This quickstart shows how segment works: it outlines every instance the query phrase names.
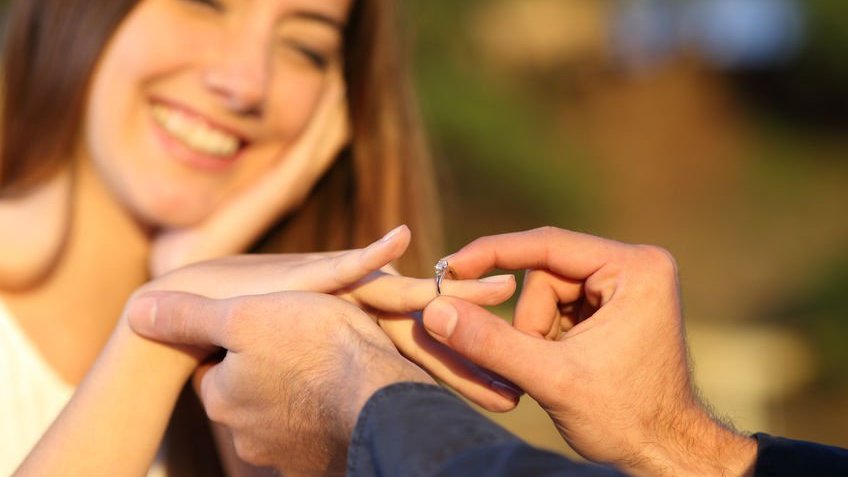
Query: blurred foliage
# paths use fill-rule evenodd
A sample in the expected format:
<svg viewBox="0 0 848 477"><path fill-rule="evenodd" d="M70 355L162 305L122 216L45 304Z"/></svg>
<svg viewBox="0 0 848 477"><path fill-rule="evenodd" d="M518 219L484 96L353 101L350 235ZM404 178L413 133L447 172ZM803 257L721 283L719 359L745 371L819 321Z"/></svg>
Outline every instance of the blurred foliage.
<svg viewBox="0 0 848 477"><path fill-rule="evenodd" d="M820 376L824 385L830 388L841 388L848 387L848 347L848 327L845 322L848 315L848 301L845 296L848 289L848 254L827 264L823 273L819 278L802 289L788 291L785 298L776 302L773 309L763 314L764 318L792 326L809 337L819 358L822 368Z"/></svg>
<svg viewBox="0 0 848 477"><path fill-rule="evenodd" d="M817 64L827 65L835 80L840 79L844 89L848 83L848 62L844 61L845 50L848 46L848 4L842 0L803 0L808 16L808 45L805 55L816 60Z"/></svg>
<svg viewBox="0 0 848 477"><path fill-rule="evenodd" d="M795 123L797 127L826 128L834 133L842 134L848 125L848 62L844 61L845 52L848 48L848 4L843 0L802 0L806 18L806 37L804 46L797 57L783 68L748 72L736 76L744 91L755 101L757 107L780 115L783 120Z"/></svg>
<svg viewBox="0 0 848 477"><path fill-rule="evenodd" d="M566 221L572 225L585 223L590 217L587 213L591 192L581 178L589 177L582 152L554 121L556 111L548 96L527 82L513 82L482 67L467 39L468 17L481 2L477 0L458 2L450 0L417 0L405 3L408 24L415 33L412 42L415 46L414 60L418 90L423 113L432 136L439 169L447 178L449 194L456 194L458 202L444 205L454 208L479 204L484 211L478 218L493 217L498 220L475 231L461 231L462 239L477 233L486 233Z"/></svg>
<svg viewBox="0 0 848 477"><path fill-rule="evenodd" d="M796 196L815 196L818 182L805 177L816 171L816 162L845 161L844 132L848 125L848 62L844 61L844 53L848 47L848 4L842 0L804 0L807 22L806 43L795 60L781 69L749 73L738 78L750 97L755 99L759 129L766 135L763 152L768 159L760 162L756 172L759 180L779 185L780 189L758 187L751 193L771 195L783 211L797 209ZM835 251L837 257L820 264L818 278L801 286L791 286L773 299L761 318L767 321L791 326L807 337L820 362L820 384L831 390L848 388L848 300L848 248Z"/></svg>

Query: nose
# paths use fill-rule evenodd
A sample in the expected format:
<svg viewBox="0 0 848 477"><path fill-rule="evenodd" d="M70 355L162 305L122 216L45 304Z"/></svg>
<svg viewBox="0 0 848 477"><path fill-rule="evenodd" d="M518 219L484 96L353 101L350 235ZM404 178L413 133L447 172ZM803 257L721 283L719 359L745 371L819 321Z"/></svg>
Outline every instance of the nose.
<svg viewBox="0 0 848 477"><path fill-rule="evenodd" d="M203 83L214 95L220 98L225 107L234 113L254 116L261 115L268 89L270 70L269 59L262 41L246 32L234 38L230 37L220 42L220 47L211 52L209 62L203 72Z"/></svg>

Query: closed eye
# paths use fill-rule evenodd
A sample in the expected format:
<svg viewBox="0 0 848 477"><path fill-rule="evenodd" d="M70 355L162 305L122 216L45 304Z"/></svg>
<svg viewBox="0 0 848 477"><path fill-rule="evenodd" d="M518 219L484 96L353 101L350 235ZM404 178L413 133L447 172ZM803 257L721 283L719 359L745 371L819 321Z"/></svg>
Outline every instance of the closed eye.
<svg viewBox="0 0 848 477"><path fill-rule="evenodd" d="M224 10L224 6L220 0L182 0L182 1L190 3L200 4L206 6L215 10L220 11Z"/></svg>
<svg viewBox="0 0 848 477"><path fill-rule="evenodd" d="M330 59L327 55L322 53L299 42L291 40L286 40L287 45L301 55L317 69L322 70L326 70L330 63Z"/></svg>

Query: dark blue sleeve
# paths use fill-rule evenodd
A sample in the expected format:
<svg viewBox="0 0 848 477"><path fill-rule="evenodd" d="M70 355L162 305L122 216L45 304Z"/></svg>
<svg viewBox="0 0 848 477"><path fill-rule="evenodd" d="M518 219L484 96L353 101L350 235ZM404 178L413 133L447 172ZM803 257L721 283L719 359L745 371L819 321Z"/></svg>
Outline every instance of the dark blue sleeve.
<svg viewBox="0 0 848 477"><path fill-rule="evenodd" d="M848 476L848 450L825 445L771 436L767 434L759 433L754 435L758 444L758 451L754 477L793 477L797 476L840 477Z"/></svg>
<svg viewBox="0 0 848 477"><path fill-rule="evenodd" d="M534 448L473 410L465 403L449 392L437 386L415 383L399 383L381 389L370 398L361 412L353 433L348 455L347 475L353 477L380 476L414 477L437 476L444 477L482 475L493 477L519 476L524 477L548 476L599 477L619 477L624 475L610 468L573 462L560 455Z"/></svg>

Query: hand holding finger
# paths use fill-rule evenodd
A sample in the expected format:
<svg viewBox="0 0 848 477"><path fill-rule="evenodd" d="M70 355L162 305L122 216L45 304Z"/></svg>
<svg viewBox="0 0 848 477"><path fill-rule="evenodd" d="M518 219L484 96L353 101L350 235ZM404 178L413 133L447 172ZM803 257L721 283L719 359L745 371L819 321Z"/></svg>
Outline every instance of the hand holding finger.
<svg viewBox="0 0 848 477"><path fill-rule="evenodd" d="M532 336L514 328L507 322L481 307L452 297L440 297L432 302L424 311L423 324L429 334L458 353L484 368L495 370L501 375L527 391L534 390L544 383L546 376L544 370L550 366L548 355L553 349L550 343L536 336ZM518 355L522 359L513 359Z"/></svg>
<svg viewBox="0 0 848 477"><path fill-rule="evenodd" d="M363 307L389 314L405 314L421 311L436 295L436 290L432 279L419 279L378 272L357 283L351 291L342 296L351 300ZM485 306L493 306L501 304L512 296L516 286L514 276L508 274L484 278L480 280L455 280L445 281L442 286L442 294L456 297Z"/></svg>
<svg viewBox="0 0 848 477"><path fill-rule="evenodd" d="M435 296L436 290L432 279L417 279L378 272L357 285L346 297L375 314L381 327L402 354L482 407L494 411L505 411L514 408L522 392L498 376L469 361L428 335L417 316ZM473 303L488 306L501 304L514 294L515 280L513 275L501 275L479 280L449 280L442 283L442 294L460 297Z"/></svg>

